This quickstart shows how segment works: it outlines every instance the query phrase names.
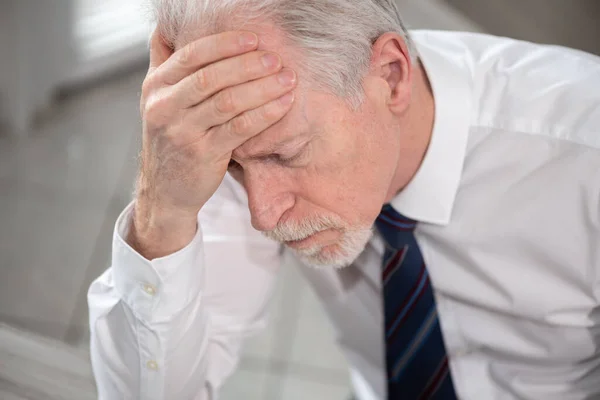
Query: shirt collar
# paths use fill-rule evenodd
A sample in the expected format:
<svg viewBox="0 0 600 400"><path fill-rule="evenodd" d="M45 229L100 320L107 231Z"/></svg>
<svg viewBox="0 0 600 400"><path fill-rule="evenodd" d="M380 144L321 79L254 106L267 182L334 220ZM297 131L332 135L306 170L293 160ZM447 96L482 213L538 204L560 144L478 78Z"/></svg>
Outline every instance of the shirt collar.
<svg viewBox="0 0 600 400"><path fill-rule="evenodd" d="M433 224L446 225L450 222L452 210L461 178L468 137L473 100L472 95L472 81L465 58L461 57L465 51L453 43L431 43L440 39L438 37L432 38L425 32L413 32L414 38L422 62L431 84L435 101L435 116L432 136L429 147L422 163L413 179L390 203L400 213L414 220Z"/></svg>

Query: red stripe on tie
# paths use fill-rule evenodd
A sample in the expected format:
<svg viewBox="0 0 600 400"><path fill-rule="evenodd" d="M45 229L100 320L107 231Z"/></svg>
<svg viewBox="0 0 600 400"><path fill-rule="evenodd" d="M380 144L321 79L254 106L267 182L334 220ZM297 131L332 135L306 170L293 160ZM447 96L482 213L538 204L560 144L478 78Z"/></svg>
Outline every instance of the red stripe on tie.
<svg viewBox="0 0 600 400"><path fill-rule="evenodd" d="M428 383L425 389L419 397L418 400L427 400L438 390L448 373L448 360L447 356L444 356L443 360L435 373Z"/></svg>
<svg viewBox="0 0 600 400"><path fill-rule="evenodd" d="M399 332L402 325L407 319L409 317L430 284L430 280L426 278L426 280L420 291L411 306L407 311L394 330L388 339L388 344L391 344ZM410 300L413 296L417 289L425 271L425 265L426 264L422 263L420 273L418 278L415 282L409 294L405 298L404 302L399 308L391 322L387 328L386 326L386 330L395 325L395 321L399 316Z"/></svg>
<svg viewBox="0 0 600 400"><path fill-rule="evenodd" d="M386 280L388 276L394 268L399 263L407 249L408 248L404 247L402 249L398 251L395 255L389 262L386 266L383 273L382 278L383 281L387 281Z"/></svg>
<svg viewBox="0 0 600 400"><path fill-rule="evenodd" d="M387 211L383 211L380 213L391 219L395 221L400 222L406 224L411 224L416 226L416 221L400 216L399 215L398 217L396 213L389 212Z"/></svg>
<svg viewBox="0 0 600 400"><path fill-rule="evenodd" d="M407 227L403 227L395 224L383 218L380 218L379 221L383 222L397 230L404 231L414 231L416 224L413 223L413 226Z"/></svg>

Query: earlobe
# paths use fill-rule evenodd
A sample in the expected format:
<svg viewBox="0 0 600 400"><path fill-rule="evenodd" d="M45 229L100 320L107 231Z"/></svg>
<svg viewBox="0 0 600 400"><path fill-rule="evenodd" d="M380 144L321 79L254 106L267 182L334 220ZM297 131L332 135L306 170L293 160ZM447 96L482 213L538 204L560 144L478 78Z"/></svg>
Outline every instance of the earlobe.
<svg viewBox="0 0 600 400"><path fill-rule="evenodd" d="M406 110L410 102L412 82L412 65L408 48L404 39L399 35L395 33L387 33L383 35L374 43L371 63L372 67L372 72L378 77L386 82L388 91L386 95L388 106L393 113L401 113Z"/></svg>

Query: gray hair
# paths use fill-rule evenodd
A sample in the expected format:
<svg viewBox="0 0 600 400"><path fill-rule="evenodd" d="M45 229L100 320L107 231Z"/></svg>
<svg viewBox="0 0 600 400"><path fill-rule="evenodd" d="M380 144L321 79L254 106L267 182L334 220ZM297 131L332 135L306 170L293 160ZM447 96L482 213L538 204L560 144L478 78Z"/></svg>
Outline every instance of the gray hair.
<svg viewBox="0 0 600 400"><path fill-rule="evenodd" d="M416 49L404 24L394 0L151 0L152 12L166 41L174 44L185 34L199 29L208 34L241 27L231 27L232 16L237 15L245 21L269 21L284 32L287 41L298 48L306 56L299 61L313 83L321 88L349 101L355 108L361 104L364 96L362 81L369 67L374 42L385 32L395 32L405 39L412 60L416 61Z"/></svg>

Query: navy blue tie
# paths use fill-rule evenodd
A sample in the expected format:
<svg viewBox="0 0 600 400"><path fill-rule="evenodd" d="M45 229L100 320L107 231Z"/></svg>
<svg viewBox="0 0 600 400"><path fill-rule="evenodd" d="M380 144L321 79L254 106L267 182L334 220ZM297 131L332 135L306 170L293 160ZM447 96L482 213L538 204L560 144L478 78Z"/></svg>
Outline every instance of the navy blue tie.
<svg viewBox="0 0 600 400"><path fill-rule="evenodd" d="M427 270L421 252L414 236L415 221L402 216L389 205L385 205L376 222L376 226L386 242L386 249L383 261L382 276L385 322L386 362L389 400L457 400L448 366L448 360L439 324L434 296Z"/></svg>

